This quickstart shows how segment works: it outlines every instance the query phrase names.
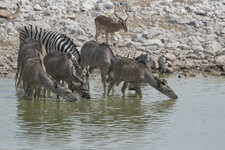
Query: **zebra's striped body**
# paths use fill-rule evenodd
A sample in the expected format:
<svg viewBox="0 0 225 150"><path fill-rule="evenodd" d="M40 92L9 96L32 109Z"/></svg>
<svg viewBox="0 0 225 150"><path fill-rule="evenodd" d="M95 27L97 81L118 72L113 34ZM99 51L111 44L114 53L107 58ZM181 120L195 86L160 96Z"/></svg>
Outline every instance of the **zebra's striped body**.
<svg viewBox="0 0 225 150"><path fill-rule="evenodd" d="M72 55L72 59L75 66L76 71L80 72L79 71L80 55L76 47L76 46L71 39L64 34L58 32L52 31L48 31L42 28L32 25L27 25L21 30L19 34L20 46L26 39L30 38L36 40L40 40L41 43L45 46L46 50L47 53L52 50L56 50L62 53L67 53L65 52L70 51Z"/></svg>

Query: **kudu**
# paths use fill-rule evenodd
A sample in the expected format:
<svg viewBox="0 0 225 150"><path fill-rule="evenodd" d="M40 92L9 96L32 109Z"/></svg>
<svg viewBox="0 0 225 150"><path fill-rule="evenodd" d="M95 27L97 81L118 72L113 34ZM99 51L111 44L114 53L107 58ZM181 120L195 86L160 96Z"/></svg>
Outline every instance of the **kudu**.
<svg viewBox="0 0 225 150"><path fill-rule="evenodd" d="M111 18L107 17L103 15L100 15L95 18L96 33L95 38L98 43L98 36L100 35L100 31L103 30L105 31L106 42L108 45L108 35L110 32L111 36L111 41L112 47L113 49L113 39L114 33L122 29L126 32L128 31L128 29L126 24L127 18L128 20L129 15L127 11L128 7L127 9L128 6L126 4L126 12L127 16L126 19L123 19L117 15L115 8L114 6L114 14L119 20L120 21L116 22Z"/></svg>
<svg viewBox="0 0 225 150"><path fill-rule="evenodd" d="M73 74L74 67L73 65L72 58L71 60L72 54L69 52L65 53L61 53L57 51L50 51L44 58L44 64L46 68L46 72L55 80L59 83L61 81L59 80L66 81L73 92L75 89L81 97L90 99L90 95L88 89L88 79L85 84L80 78Z"/></svg>
<svg viewBox="0 0 225 150"><path fill-rule="evenodd" d="M0 18L3 18L7 20L12 20L16 18L17 18L18 14L19 16L20 10L20 6L17 2L17 8L15 13L10 12L6 10L0 10Z"/></svg>
<svg viewBox="0 0 225 150"><path fill-rule="evenodd" d="M124 83L121 90L124 97L125 95L125 91L129 82L131 82L135 84L135 89L137 93L141 98L142 96L142 91L141 93L140 83L144 82L147 83L154 88L164 94L171 98L175 99L178 97L177 96L174 92L168 85L166 80L162 80L158 78L153 76L147 65L145 61L136 61L132 59L126 58L118 58L114 63L113 68L112 66L113 75L113 79L110 84L108 90L107 94L108 96L111 90L114 85L115 84L122 80Z"/></svg>
<svg viewBox="0 0 225 150"><path fill-rule="evenodd" d="M148 53L143 54L145 53L142 53L138 56L136 58L136 52L133 57L134 60L138 62L143 61L144 61L149 71L151 71L151 68L149 55ZM133 83L129 83L128 90L135 90L135 84Z"/></svg>
<svg viewBox="0 0 225 150"><path fill-rule="evenodd" d="M111 67L114 62L117 58L112 51L110 47L106 44L102 43L103 44L98 44L97 42L92 40L85 43L82 47L80 52L81 58L81 74L85 67L89 66L90 67L89 71L91 74L94 68L99 68L101 71L101 77L104 89L104 96L106 92L106 75L110 75L109 74L111 70Z"/></svg>
<svg viewBox="0 0 225 150"><path fill-rule="evenodd" d="M23 85L25 93L25 96L31 96L32 99L39 99L40 93L40 89L43 87L48 90L58 95L62 96L65 100L70 101L75 101L77 100L69 89L61 87L52 81L46 72L44 71L43 66L44 66L43 62L43 58L42 54L37 51L38 55L38 57L36 58L29 58L26 63L23 70L22 71Z"/></svg>
<svg viewBox="0 0 225 150"><path fill-rule="evenodd" d="M37 51L41 52L44 56L46 52L45 53L45 48L43 47L39 41L36 41L32 39L28 39L22 43L21 44L19 48L18 56L17 61L17 70L15 80L17 81L15 82L16 90L17 90L21 80L21 74L25 64L26 64L26 61L30 58L37 58L38 54ZM38 50L36 51L33 50Z"/></svg>

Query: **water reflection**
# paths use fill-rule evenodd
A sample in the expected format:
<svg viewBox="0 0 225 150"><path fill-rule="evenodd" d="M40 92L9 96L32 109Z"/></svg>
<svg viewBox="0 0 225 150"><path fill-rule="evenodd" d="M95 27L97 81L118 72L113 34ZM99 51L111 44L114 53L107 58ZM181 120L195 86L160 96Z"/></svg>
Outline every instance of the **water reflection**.
<svg viewBox="0 0 225 150"><path fill-rule="evenodd" d="M129 138L129 136L138 135L151 131L146 129L149 123L160 122L164 124L163 117L169 113L176 101L171 99L170 100L156 101L148 103L144 102L144 100L139 100L133 97L123 99L120 97L101 97L103 98L93 99L86 101L82 101L75 103L51 100L37 101L32 101L20 99L19 98L17 108L18 108L17 117L18 123L21 128L21 132L18 132L17 136L30 138L34 137L38 138L42 137L46 141L52 141L54 138L72 140L76 134L81 142L96 142L96 140L105 140L110 137L119 138Z"/></svg>

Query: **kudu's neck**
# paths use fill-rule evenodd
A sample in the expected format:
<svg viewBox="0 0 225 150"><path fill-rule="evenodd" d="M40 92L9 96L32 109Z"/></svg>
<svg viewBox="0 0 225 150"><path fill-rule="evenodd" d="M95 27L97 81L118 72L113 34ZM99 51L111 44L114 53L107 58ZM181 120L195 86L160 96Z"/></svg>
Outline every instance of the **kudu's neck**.
<svg viewBox="0 0 225 150"><path fill-rule="evenodd" d="M43 73L40 74L40 81L41 85L45 86L43 87L50 91L54 93L57 93L58 94L54 86L54 85L53 81L49 78L47 74L43 72Z"/></svg>
<svg viewBox="0 0 225 150"><path fill-rule="evenodd" d="M118 22L115 22L113 26L112 24L113 29L113 33L118 31L122 29L123 29L122 24Z"/></svg>
<svg viewBox="0 0 225 150"><path fill-rule="evenodd" d="M144 78L147 83L154 88L157 89L158 85L158 81L155 79L150 71L146 70L144 74Z"/></svg>

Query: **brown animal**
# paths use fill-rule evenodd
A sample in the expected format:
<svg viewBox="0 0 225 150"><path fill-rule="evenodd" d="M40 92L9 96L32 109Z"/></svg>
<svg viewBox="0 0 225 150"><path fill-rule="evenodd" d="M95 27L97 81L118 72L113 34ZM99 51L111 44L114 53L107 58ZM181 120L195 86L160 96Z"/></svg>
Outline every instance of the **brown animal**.
<svg viewBox="0 0 225 150"><path fill-rule="evenodd" d="M0 18L3 18L7 20L12 20L16 19L20 12L20 6L17 2L17 8L15 12L15 13L10 12L6 10L0 10Z"/></svg>
<svg viewBox="0 0 225 150"><path fill-rule="evenodd" d="M110 84L109 86L107 95L109 95L109 94L111 90L114 85L115 84L122 80L124 83L121 90L123 94L124 97L125 95L125 91L129 82L131 82L135 84L135 88L137 93L141 98L142 96L142 91L141 93L140 83L144 82L147 83L154 88L164 94L171 98L177 99L177 95L174 92L168 85L166 81L167 80L160 80L159 78L153 77L152 73L151 72L148 68L145 62L146 61L138 61L138 62L132 59L126 58L119 58L114 62L113 69L113 79Z"/></svg>
<svg viewBox="0 0 225 150"><path fill-rule="evenodd" d="M79 78L73 74L74 67L71 59L72 55L70 52L65 53L61 53L57 51L50 51L44 58L44 64L46 68L46 72L55 80L56 80L59 84L60 80L66 81L73 92L75 89L81 97L90 99L90 95L88 89L88 81L85 83Z"/></svg>
<svg viewBox="0 0 225 150"><path fill-rule="evenodd" d="M115 7L114 10L114 14L119 20L120 21L116 22L112 19L103 15L98 15L100 16L96 17L94 21L95 21L96 30L96 34L95 38L98 43L98 37L100 34L100 30L104 30L105 31L106 41L107 45L108 43L108 33L112 34L111 35L111 43L113 48L113 37L114 33L122 29L126 32L128 31L128 29L126 23L127 19L128 19L129 15L127 11L127 4L126 6L126 11L127 17L125 20L120 17L116 14Z"/></svg>
<svg viewBox="0 0 225 150"><path fill-rule="evenodd" d="M77 99L73 96L71 91L66 88L63 88L53 82L44 70L43 67L43 57L38 51L38 57L36 58L29 58L26 63L22 72L23 83L25 94L25 96L29 96L33 99L39 99L41 86L48 90L58 95L62 96L65 100L70 101L76 101Z"/></svg>
<svg viewBox="0 0 225 150"><path fill-rule="evenodd" d="M101 71L101 77L104 89L104 96L106 92L106 75L110 75L109 74L111 70L111 67L113 63L117 58L116 57L109 46L107 44L101 43L103 44L98 44L97 42L92 40L85 43L82 47L80 52L81 58L81 64L80 62L81 68L81 72L83 71L85 67L89 66L90 67L89 71L91 74L94 68L99 68Z"/></svg>
<svg viewBox="0 0 225 150"><path fill-rule="evenodd" d="M39 41L36 41L32 39L27 39L27 40L22 43L21 43L18 54L17 63L17 70L15 80L17 81L15 82L16 90L17 90L20 83L21 78L21 74L25 64L26 64L26 61L30 58L37 58L38 54L37 52L42 52L40 53L45 54L45 50L42 45ZM35 51L36 50L38 51Z"/></svg>

